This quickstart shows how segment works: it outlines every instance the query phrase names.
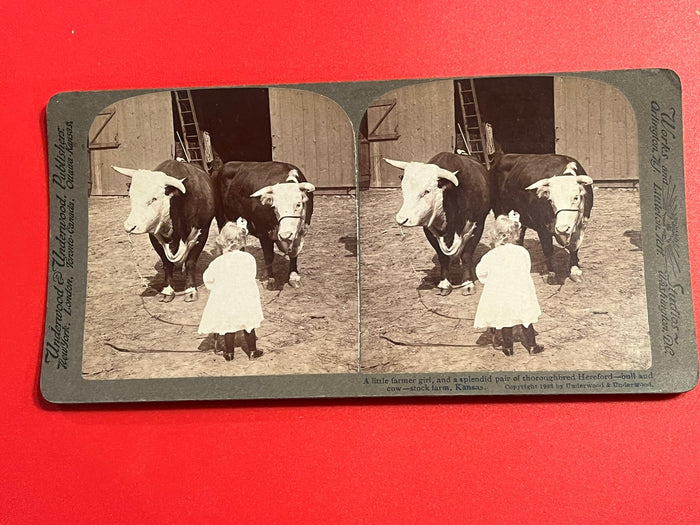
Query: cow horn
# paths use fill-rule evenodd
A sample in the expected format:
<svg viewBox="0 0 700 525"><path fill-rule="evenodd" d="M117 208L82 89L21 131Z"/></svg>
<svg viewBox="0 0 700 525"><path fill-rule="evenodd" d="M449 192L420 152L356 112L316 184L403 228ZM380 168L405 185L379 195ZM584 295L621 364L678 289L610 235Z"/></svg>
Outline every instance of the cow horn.
<svg viewBox="0 0 700 525"><path fill-rule="evenodd" d="M582 184L589 185L593 184L593 179L590 177L586 175L578 175L576 178L577 182Z"/></svg>
<svg viewBox="0 0 700 525"><path fill-rule="evenodd" d="M452 172L446 171L448 170L441 169L438 174L438 178L442 178L447 180L451 182L456 186L460 185L456 176L459 171L459 170Z"/></svg>
<svg viewBox="0 0 700 525"><path fill-rule="evenodd" d="M168 175L162 172L154 172L157 173L162 173L164 177L164 182L166 186L172 186L180 190L183 194L187 192L183 183L185 179L178 179L174 177Z"/></svg>
<svg viewBox="0 0 700 525"><path fill-rule="evenodd" d="M115 166L111 166L114 170L126 176L131 177L136 174L139 170L127 168L123 168Z"/></svg>
<svg viewBox="0 0 700 525"><path fill-rule="evenodd" d="M409 162L393 160L385 158L384 159L385 161L391 165L397 168L404 170L407 168L410 163Z"/></svg>
<svg viewBox="0 0 700 525"><path fill-rule="evenodd" d="M534 190L542 188L544 186L549 185L550 181L550 179L549 178L545 178L537 181L526 188L524 189L529 190Z"/></svg>

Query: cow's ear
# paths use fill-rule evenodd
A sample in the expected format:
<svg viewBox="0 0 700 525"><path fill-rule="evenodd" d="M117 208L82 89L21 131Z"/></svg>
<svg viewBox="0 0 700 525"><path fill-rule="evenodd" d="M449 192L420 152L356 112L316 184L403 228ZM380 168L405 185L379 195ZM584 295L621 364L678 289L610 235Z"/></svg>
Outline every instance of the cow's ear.
<svg viewBox="0 0 700 525"><path fill-rule="evenodd" d="M550 179L548 178L546 179L542 179L532 184L525 189L528 190L536 190L538 197L543 198L549 198L549 189Z"/></svg>
<svg viewBox="0 0 700 525"><path fill-rule="evenodd" d="M409 162L393 160L385 158L384 159L385 161L391 165L397 168L404 170L408 167L409 163Z"/></svg>
<svg viewBox="0 0 700 525"><path fill-rule="evenodd" d="M578 175L576 178L577 182L581 184L588 185L592 185L594 180L590 177L586 175Z"/></svg>
<svg viewBox="0 0 700 525"><path fill-rule="evenodd" d="M259 198L262 205L269 206L273 205L273 190L271 186L267 186L258 190L249 196L252 198Z"/></svg>
<svg viewBox="0 0 700 525"><path fill-rule="evenodd" d="M299 188L301 191L308 192L312 192L316 189L314 185L310 183L306 182L303 182L299 183Z"/></svg>

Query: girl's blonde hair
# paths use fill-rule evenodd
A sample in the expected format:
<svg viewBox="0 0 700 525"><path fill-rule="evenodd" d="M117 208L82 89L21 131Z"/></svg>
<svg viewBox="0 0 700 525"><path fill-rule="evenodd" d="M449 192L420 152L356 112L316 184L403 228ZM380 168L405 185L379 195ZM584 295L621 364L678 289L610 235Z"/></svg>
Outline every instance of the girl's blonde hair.
<svg viewBox="0 0 700 525"><path fill-rule="evenodd" d="M221 229L215 241L217 248L223 253L239 250L246 246L246 237L248 232L245 224L241 224L241 218L236 222L238 223L227 222Z"/></svg>
<svg viewBox="0 0 700 525"><path fill-rule="evenodd" d="M499 215L494 222L493 230L491 234L491 244L494 247L509 243L515 243L518 238L520 231L520 223L515 219L505 215Z"/></svg>

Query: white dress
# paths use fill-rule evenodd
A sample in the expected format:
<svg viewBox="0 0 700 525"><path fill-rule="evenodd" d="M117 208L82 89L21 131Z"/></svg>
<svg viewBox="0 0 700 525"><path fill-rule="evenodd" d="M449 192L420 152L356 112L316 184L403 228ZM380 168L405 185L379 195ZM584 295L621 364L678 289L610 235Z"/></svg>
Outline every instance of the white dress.
<svg viewBox="0 0 700 525"><path fill-rule="evenodd" d="M475 317L474 326L478 329L512 327L520 324L527 326L536 322L541 313L533 280L530 274L531 264L529 253L521 246L513 244L503 244L486 253L476 267L477 277L484 285Z"/></svg>
<svg viewBox="0 0 700 525"><path fill-rule="evenodd" d="M203 275L204 284L211 292L204 309L198 331L201 334L217 333L222 334L244 330L248 332L259 327L264 318L262 311L258 285L256 281L256 263L254 258L251 254L241 251L232 251L223 254L212 261Z"/></svg>

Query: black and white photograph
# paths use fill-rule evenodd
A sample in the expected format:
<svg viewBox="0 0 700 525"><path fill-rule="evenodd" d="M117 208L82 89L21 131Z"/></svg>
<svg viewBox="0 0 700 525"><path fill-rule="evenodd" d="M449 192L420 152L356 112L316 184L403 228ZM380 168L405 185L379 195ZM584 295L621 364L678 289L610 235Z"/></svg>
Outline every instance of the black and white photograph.
<svg viewBox="0 0 700 525"><path fill-rule="evenodd" d="M652 365L645 283L640 210L637 121L630 102L616 87L597 80L570 75L443 80L417 84L390 91L373 102L362 121L359 144L360 212L362 371L384 373L647 369Z"/></svg>
<svg viewBox="0 0 700 525"><path fill-rule="evenodd" d="M693 387L698 376L689 279L679 82L673 72L662 70L629 71L310 84L291 86L199 88L58 94L47 111L51 159L51 244L42 394L55 402L502 394L672 392Z"/></svg>
<svg viewBox="0 0 700 525"><path fill-rule="evenodd" d="M93 380L263 375L352 373L358 370L357 255L354 144L353 128L343 109L330 99L308 91L280 88L166 90L127 98L106 107L95 116L88 133L89 168L87 283L82 369L83 378Z"/></svg>

